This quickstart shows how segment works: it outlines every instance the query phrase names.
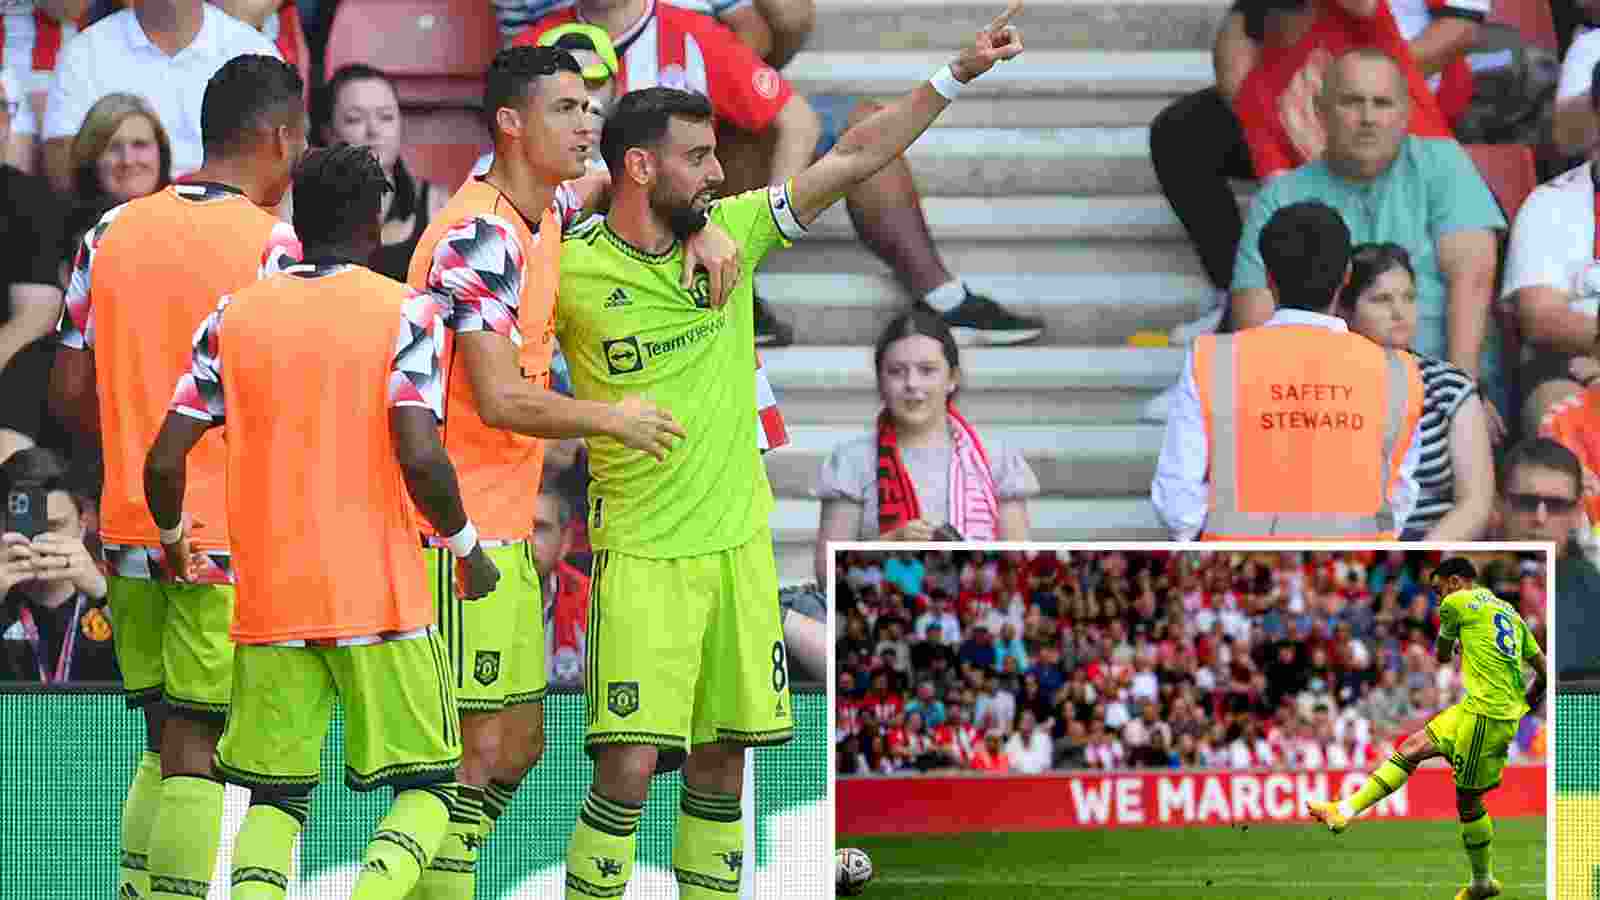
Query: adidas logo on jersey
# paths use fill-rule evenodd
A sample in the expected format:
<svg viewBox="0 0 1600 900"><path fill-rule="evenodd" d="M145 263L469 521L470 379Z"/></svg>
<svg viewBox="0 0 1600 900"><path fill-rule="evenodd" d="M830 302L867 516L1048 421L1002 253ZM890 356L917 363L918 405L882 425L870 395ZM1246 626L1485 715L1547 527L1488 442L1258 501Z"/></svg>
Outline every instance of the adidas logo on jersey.
<svg viewBox="0 0 1600 900"><path fill-rule="evenodd" d="M617 288L607 299L604 304L604 308L617 308L631 306L631 301L627 294L622 288Z"/></svg>

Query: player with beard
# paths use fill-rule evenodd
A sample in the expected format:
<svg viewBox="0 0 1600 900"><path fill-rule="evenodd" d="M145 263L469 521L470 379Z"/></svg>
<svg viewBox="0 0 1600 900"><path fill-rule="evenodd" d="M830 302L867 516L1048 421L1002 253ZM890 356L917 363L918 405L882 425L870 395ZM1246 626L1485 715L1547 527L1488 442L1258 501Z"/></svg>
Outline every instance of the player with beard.
<svg viewBox="0 0 1600 900"><path fill-rule="evenodd" d="M748 375L755 317L751 273L770 251L798 239L822 211L905 151L969 81L1022 51L1020 34L1007 23L1020 4L1015 0L948 66L907 95L852 128L828 154L787 182L711 202L722 181L710 102L702 95L660 87L628 93L611 110L600 139L614 194L611 213L576 230L562 241L558 334L578 398L613 403L646 395L683 424L687 437L658 461L605 436L588 439L592 480L587 524L594 549L587 655L587 748L597 767L567 850L566 898L621 897L631 874L636 832L652 775L682 768L684 785L672 859L681 899L733 897L739 890L744 851L740 801L746 748L785 743L792 737L791 705L769 517L774 500L758 450L755 387ZM710 218L742 244L743 277L726 308L713 308L703 279L683 290L683 239Z"/></svg>
<svg viewBox="0 0 1600 900"><path fill-rule="evenodd" d="M418 884L417 900L454 900L473 896L478 850L544 748L543 698L546 688L542 600L529 544L541 478L545 439L600 436L648 456L662 457L683 431L672 417L643 396L608 402L574 400L550 390L560 233L588 213L585 204L603 198L604 176L566 184L582 176L596 135L580 66L566 50L540 46L500 51L486 73L484 107L495 142L494 166L461 187L422 236L410 265L408 283L448 300L445 447L459 474L463 501L476 534L446 536L422 524L434 586L438 624L450 654L450 674L461 713L463 752L452 830ZM467 604L453 590L451 546L477 536L504 576L493 593ZM734 247L726 235L709 228L696 241L719 285L725 268L735 272Z"/></svg>

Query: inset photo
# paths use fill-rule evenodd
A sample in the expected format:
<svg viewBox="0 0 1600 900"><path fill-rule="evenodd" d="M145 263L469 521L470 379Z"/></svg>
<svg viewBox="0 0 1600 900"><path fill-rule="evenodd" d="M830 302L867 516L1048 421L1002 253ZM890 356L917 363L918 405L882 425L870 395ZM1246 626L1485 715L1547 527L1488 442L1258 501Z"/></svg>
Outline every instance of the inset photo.
<svg viewBox="0 0 1600 900"><path fill-rule="evenodd" d="M877 898L1091 897L1352 900L1547 896L1551 545L1464 545L1458 549L1417 549L1417 545L834 545L829 575L835 627L833 702L837 893Z"/></svg>

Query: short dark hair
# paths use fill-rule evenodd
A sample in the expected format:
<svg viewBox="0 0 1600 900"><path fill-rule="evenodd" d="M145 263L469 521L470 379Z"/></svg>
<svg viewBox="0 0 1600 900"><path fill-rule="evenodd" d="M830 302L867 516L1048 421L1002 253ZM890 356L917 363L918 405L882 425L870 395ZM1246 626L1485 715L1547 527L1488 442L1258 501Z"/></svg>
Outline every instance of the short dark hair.
<svg viewBox="0 0 1600 900"><path fill-rule="evenodd" d="M1533 466L1551 469L1567 475L1571 478L1576 499L1581 499L1583 483L1582 465L1572 450L1552 438L1540 436L1523 440L1510 449L1503 460L1498 475L1500 492L1507 493L1513 475L1521 466Z"/></svg>
<svg viewBox="0 0 1600 900"><path fill-rule="evenodd" d="M514 46L498 51L485 75L483 110L491 135L497 135L496 116L499 108L520 108L530 85L540 79L565 71L581 76L582 68L569 51L558 47L542 46Z"/></svg>
<svg viewBox="0 0 1600 900"><path fill-rule="evenodd" d="M296 167L293 191L293 228L305 247L347 244L364 228L369 228L378 222L383 197L391 188L379 161L370 148L357 145L341 145L335 148L310 150Z"/></svg>
<svg viewBox="0 0 1600 900"><path fill-rule="evenodd" d="M1455 556L1443 560L1433 572L1433 577L1441 579L1452 577L1459 577L1475 583L1477 576L1477 570L1474 564L1464 556Z"/></svg>
<svg viewBox="0 0 1600 900"><path fill-rule="evenodd" d="M629 148L654 146L666 136L673 117L697 122L708 122L714 118L713 108L708 98L701 94L664 87L653 87L627 93L617 102L605 121L601 138L601 155L614 178L620 178L623 171L623 158Z"/></svg>
<svg viewBox="0 0 1600 900"><path fill-rule="evenodd" d="M1355 246L1351 255L1349 279L1340 292L1338 304L1341 311L1353 314L1360 296L1372 287L1379 277L1394 269L1401 269L1415 280L1415 270L1408 251L1399 244L1386 242L1382 243L1366 243Z"/></svg>
<svg viewBox="0 0 1600 900"><path fill-rule="evenodd" d="M1259 250L1266 269L1272 280L1279 307L1324 312L1331 306L1348 270L1351 253L1351 235L1340 215L1329 206L1315 201L1302 201L1278 209L1262 229L1259 240Z"/></svg>
<svg viewBox="0 0 1600 900"><path fill-rule="evenodd" d="M207 155L228 156L246 146L246 135L252 130L284 124L298 124L298 116L303 114L303 81L294 67L274 57L261 54L245 54L228 61L209 79L202 103L201 126L204 149Z"/></svg>

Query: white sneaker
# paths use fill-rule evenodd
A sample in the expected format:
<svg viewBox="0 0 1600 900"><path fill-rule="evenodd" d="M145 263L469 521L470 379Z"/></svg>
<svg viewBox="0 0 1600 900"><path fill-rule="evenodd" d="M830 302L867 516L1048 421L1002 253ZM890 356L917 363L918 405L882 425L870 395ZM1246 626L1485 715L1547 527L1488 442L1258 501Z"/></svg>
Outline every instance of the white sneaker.
<svg viewBox="0 0 1600 900"><path fill-rule="evenodd" d="M1169 334L1169 339L1172 346L1187 346L1199 335L1215 333L1220 326L1226 309L1228 292L1219 290L1215 294L1212 307L1197 319L1174 327Z"/></svg>
<svg viewBox="0 0 1600 900"><path fill-rule="evenodd" d="M1167 421L1172 403L1179 386L1175 384L1163 390L1145 402L1140 417L1140 422L1147 423L1161 424Z"/></svg>

